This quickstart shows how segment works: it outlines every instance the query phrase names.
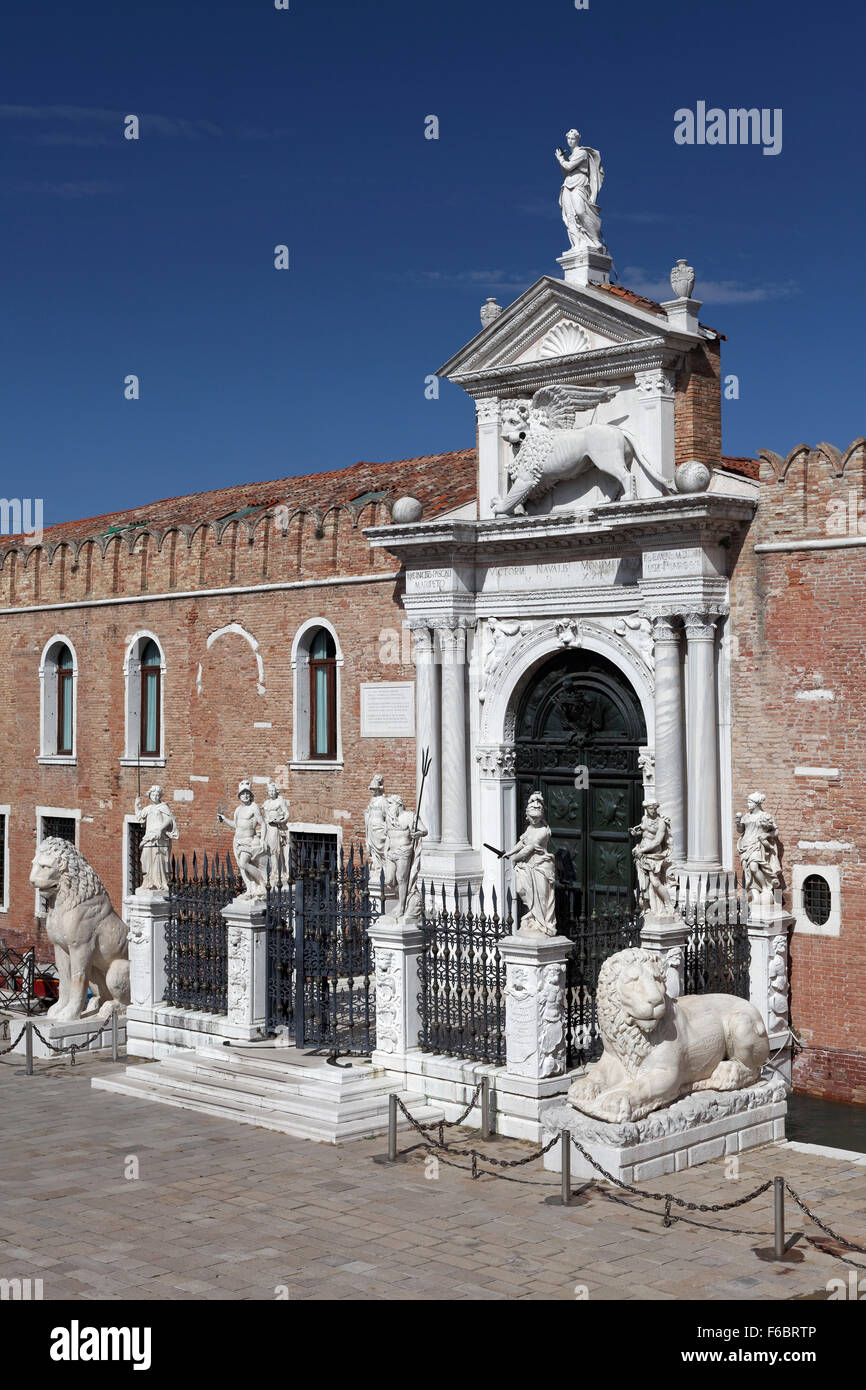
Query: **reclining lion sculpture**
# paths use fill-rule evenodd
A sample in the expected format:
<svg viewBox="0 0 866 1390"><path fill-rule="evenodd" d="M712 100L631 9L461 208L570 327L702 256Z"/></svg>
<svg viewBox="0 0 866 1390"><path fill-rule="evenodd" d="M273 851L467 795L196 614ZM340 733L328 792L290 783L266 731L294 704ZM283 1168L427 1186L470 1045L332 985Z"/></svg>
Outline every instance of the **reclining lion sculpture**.
<svg viewBox="0 0 866 1390"><path fill-rule="evenodd" d="M707 1090L738 1090L756 1083L770 1052L767 1031L758 1009L746 1000L727 994L690 995L671 1000L666 991L664 966L657 956L641 948L630 948L610 956L601 966L596 997L599 1028L604 1044L604 1054L569 1088L568 1101L575 1108L598 1119L614 1123L637 1120L691 1092Z"/></svg>
<svg viewBox="0 0 866 1390"><path fill-rule="evenodd" d="M129 1003L129 964L127 956L127 927L112 908L107 892L98 876L74 845L61 838L48 837L37 846L29 878L47 902L46 931L54 947L59 980L59 999L48 1011L49 1016L61 1021L77 1020L85 1012L88 984L93 996L87 1008L87 1015L106 1019Z"/></svg>

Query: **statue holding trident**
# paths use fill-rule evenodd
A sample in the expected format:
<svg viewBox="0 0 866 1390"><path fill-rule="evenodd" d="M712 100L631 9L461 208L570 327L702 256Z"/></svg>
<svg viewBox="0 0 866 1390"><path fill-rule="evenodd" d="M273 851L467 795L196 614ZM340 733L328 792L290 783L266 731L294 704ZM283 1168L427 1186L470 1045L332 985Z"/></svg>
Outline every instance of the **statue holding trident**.
<svg viewBox="0 0 866 1390"><path fill-rule="evenodd" d="M597 200L604 178L604 173L599 152L593 148L579 146L580 134L575 128L567 132L568 152L557 147L556 157L565 175L559 198L560 206L572 249L587 249L604 252L606 248L601 238L601 220Z"/></svg>
<svg viewBox="0 0 866 1390"><path fill-rule="evenodd" d="M398 795L388 795L384 852L384 882L386 899L396 899L396 906L388 915L394 919L406 923L413 923L421 919L421 899L417 884L420 867L420 841L429 833L420 820L420 810L424 786L431 763L429 750L425 748L421 766L422 775L415 815L406 810L403 798Z"/></svg>

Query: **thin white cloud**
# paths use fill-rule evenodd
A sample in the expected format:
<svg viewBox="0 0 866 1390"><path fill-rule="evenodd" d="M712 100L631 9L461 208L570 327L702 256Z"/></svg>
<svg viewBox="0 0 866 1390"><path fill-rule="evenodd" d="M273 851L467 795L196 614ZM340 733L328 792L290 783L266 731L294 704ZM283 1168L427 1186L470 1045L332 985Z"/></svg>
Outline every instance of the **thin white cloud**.
<svg viewBox="0 0 866 1390"><path fill-rule="evenodd" d="M139 117L142 134L146 132L170 139L198 140L222 135L222 129L208 120L192 120L136 111L124 111L63 105L36 106L0 104L0 121L16 122L32 126L47 122L59 126L91 127L82 131L55 130L47 133L37 130L26 137L37 143L106 143L107 127L112 127L122 137L124 116L134 114Z"/></svg>

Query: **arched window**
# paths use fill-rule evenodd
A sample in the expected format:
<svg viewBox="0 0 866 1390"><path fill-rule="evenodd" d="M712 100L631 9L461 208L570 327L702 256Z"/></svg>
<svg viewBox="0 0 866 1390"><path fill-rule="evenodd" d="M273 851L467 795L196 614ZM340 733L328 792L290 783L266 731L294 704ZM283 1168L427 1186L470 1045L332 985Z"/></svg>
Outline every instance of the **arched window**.
<svg viewBox="0 0 866 1390"><path fill-rule="evenodd" d="M142 763L162 765L164 758L164 723L163 712L165 657L159 641L152 633L144 631L138 634L129 644L124 665L125 687L125 746L120 765L128 766Z"/></svg>
<svg viewBox="0 0 866 1390"><path fill-rule="evenodd" d="M316 631L310 646L309 670L310 690L310 759L335 759L337 742L336 735L336 649L333 637L327 630L321 628Z"/></svg>
<svg viewBox="0 0 866 1390"><path fill-rule="evenodd" d="M160 721L162 664L160 652L154 640L148 639L142 650L140 660L140 732L141 736L140 751L142 756L158 757L160 753L161 737Z"/></svg>
<svg viewBox="0 0 866 1390"><path fill-rule="evenodd" d="M62 635L51 639L44 649L39 671L41 687L40 703L41 707L40 762L74 762L76 755L76 731L77 659L71 642Z"/></svg>
<svg viewBox="0 0 866 1390"><path fill-rule="evenodd" d="M293 688L293 740L292 765L299 770L325 766L342 767L341 708L341 672L343 657L337 632L326 618L312 618L305 622L296 633L292 648Z"/></svg>
<svg viewBox="0 0 866 1390"><path fill-rule="evenodd" d="M74 732L74 662L72 654L68 647L64 645L59 648L56 659L57 709L56 746L53 751L58 755L71 756L73 752Z"/></svg>

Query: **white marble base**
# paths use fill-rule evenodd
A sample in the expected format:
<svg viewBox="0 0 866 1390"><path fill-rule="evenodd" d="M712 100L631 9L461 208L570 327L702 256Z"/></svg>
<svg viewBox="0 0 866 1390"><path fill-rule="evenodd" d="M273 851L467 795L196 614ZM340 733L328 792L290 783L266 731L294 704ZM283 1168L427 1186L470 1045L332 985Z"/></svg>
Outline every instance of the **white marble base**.
<svg viewBox="0 0 866 1390"><path fill-rule="evenodd" d="M128 1066L121 1075L92 1078L93 1088L194 1111L319 1142L338 1143L387 1132L389 1096L395 1090L415 1117L429 1126L444 1117L441 1109L427 1105L420 1093L407 1091L369 1063L354 1061L349 1065L331 1066L321 1056L311 1056L291 1047L280 1047L271 1040L264 1044L231 1046L200 1040L199 1046L184 1053L176 1048L156 1064ZM405 1128L408 1122L398 1113L398 1124Z"/></svg>
<svg viewBox="0 0 866 1390"><path fill-rule="evenodd" d="M99 1054L112 1053L112 1037L110 1020L98 1020L92 1016L70 1021L55 1021L43 1015L33 1015L33 1056L37 1059L64 1059L42 1042L35 1030L39 1031L47 1041L55 1047L68 1047L74 1044L82 1050ZM0 1042L0 1046L6 1045L15 1038L24 1024L27 1016L13 1011L0 1012L0 1018L9 1025L1 1031L8 1036L8 1043ZM118 1041L121 1048L125 1047L127 1038L127 1021L125 1013L118 1016ZM25 1055L27 1037L23 1036L7 1056ZM99 1029L103 1027L106 1031L99 1035Z"/></svg>
<svg viewBox="0 0 866 1390"><path fill-rule="evenodd" d="M238 1041L255 1041L264 1035L264 1029L251 1029L248 1025L234 1023L227 1015L218 1015L207 1012L182 1009L162 1002L148 1006L129 1005L127 1010L128 1028L127 1055L151 1060L169 1057L177 1051L193 1049L203 1042L225 1038Z"/></svg>
<svg viewBox="0 0 866 1390"><path fill-rule="evenodd" d="M428 1053L415 1049L399 1057L374 1052L372 1059L374 1065L383 1067L398 1084L413 1092L421 1093L427 1102L441 1108L447 1120L454 1121L462 1112L483 1075L490 1076L492 1126L495 1133L536 1143L540 1142L542 1131L542 1116L546 1107L565 1094L578 1073L574 1071L555 1077L537 1079L509 1074L503 1066ZM480 1098L464 1122L468 1128L481 1128Z"/></svg>
<svg viewBox="0 0 866 1390"><path fill-rule="evenodd" d="M735 1154L766 1143L783 1140L787 1107L784 1083L776 1080L731 1092L703 1092L688 1096L633 1123L610 1125L582 1114L566 1103L550 1104L544 1114L544 1143L565 1127L605 1170L620 1181L630 1183L659 1178L723 1156ZM573 1147L571 1155L572 1174L579 1178L601 1177ZM561 1171L561 1147L556 1144L544 1158L544 1166L553 1171Z"/></svg>

